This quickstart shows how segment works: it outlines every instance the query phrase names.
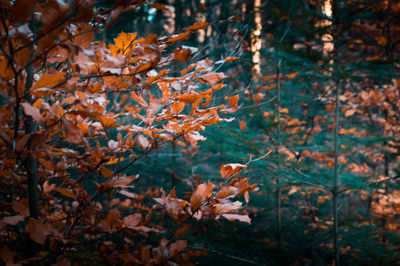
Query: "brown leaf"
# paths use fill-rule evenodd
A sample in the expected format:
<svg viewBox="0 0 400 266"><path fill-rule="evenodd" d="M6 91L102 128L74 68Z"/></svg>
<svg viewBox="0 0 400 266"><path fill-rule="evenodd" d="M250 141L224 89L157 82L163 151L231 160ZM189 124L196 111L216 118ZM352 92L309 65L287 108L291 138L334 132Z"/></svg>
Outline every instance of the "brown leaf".
<svg viewBox="0 0 400 266"><path fill-rule="evenodd" d="M139 135L138 138L138 144L141 149L146 150L150 145L149 140L148 142L147 138L142 135Z"/></svg>
<svg viewBox="0 0 400 266"><path fill-rule="evenodd" d="M24 220L24 216L20 215L16 215L14 216L10 216L4 217L2 221L6 223L7 224L11 225L15 225Z"/></svg>
<svg viewBox="0 0 400 266"><path fill-rule="evenodd" d="M58 263L52 265L55 266L71 266L71 262L65 259L63 259L58 262Z"/></svg>
<svg viewBox="0 0 400 266"><path fill-rule="evenodd" d="M204 183L199 185L196 189L196 190L192 195L190 200L190 204L192 211L196 211L200 206L204 200L208 199L212 194L213 185L209 180L208 183Z"/></svg>
<svg viewBox="0 0 400 266"><path fill-rule="evenodd" d="M79 144L83 141L83 135L82 131L78 126L73 124L73 122L67 119L62 119L62 120L64 124L66 137L65 138L66 141L70 143Z"/></svg>
<svg viewBox="0 0 400 266"><path fill-rule="evenodd" d="M233 195L236 195L237 191L238 193L238 188L236 188L232 186L224 186L217 194L215 198L219 199L226 198Z"/></svg>
<svg viewBox="0 0 400 266"><path fill-rule="evenodd" d="M23 199L19 201L14 201L12 204L12 206L13 210L18 212L20 214L25 217L28 217L30 212L29 211L28 205L28 201L27 199Z"/></svg>
<svg viewBox="0 0 400 266"><path fill-rule="evenodd" d="M156 9L161 10L169 10L168 7L162 4L156 3L152 4L146 4L149 6Z"/></svg>
<svg viewBox="0 0 400 266"><path fill-rule="evenodd" d="M205 83L214 84L218 82L224 78L226 76L222 73L207 73L209 74L205 74L197 78L198 81Z"/></svg>
<svg viewBox="0 0 400 266"><path fill-rule="evenodd" d="M27 102L25 102L21 104L24 108L24 110L25 114L31 116L34 121L40 124L42 124L44 121L42 116L39 110L40 109L38 109L34 107L30 104Z"/></svg>
<svg viewBox="0 0 400 266"><path fill-rule="evenodd" d="M13 263L14 259L14 256L10 250L6 245L5 245L1 247L0 252L0 257L2 260L4 262L8 264L9 263Z"/></svg>
<svg viewBox="0 0 400 266"><path fill-rule="evenodd" d="M189 49L185 49L181 47L175 49L175 59L180 62L185 62L190 59L191 54L191 50Z"/></svg>
<svg viewBox="0 0 400 266"><path fill-rule="evenodd" d="M239 201L235 201L235 202L222 203L218 203L214 205L216 213L220 214L221 213L229 213L240 208L242 205L243 204Z"/></svg>
<svg viewBox="0 0 400 266"><path fill-rule="evenodd" d="M56 187L55 190L64 196L71 198L76 200L77 198L77 197L74 192L70 189L60 187Z"/></svg>
<svg viewBox="0 0 400 266"><path fill-rule="evenodd" d="M135 227L139 225L142 220L142 215L140 213L136 213L125 217L123 220L124 225L128 228L135 229Z"/></svg>
<svg viewBox="0 0 400 266"><path fill-rule="evenodd" d="M220 171L221 177L225 179L227 179L240 172L243 168L247 168L247 166L241 164L236 163L232 164L228 164L221 166Z"/></svg>
<svg viewBox="0 0 400 266"><path fill-rule="evenodd" d="M189 230L190 230L191 227L189 225L185 224L177 230L174 234L175 239L177 237L178 237Z"/></svg>
<svg viewBox="0 0 400 266"><path fill-rule="evenodd" d="M185 248L187 244L187 241L183 240L178 240L177 242L173 243L169 246L169 257L173 257L177 255L182 252Z"/></svg>
<svg viewBox="0 0 400 266"><path fill-rule="evenodd" d="M100 170L101 174L106 178L108 178L112 176L113 175L113 171L107 168L103 167L101 167Z"/></svg>
<svg viewBox="0 0 400 266"><path fill-rule="evenodd" d="M58 233L54 228L49 225L41 223L40 221L32 218L29 218L28 223L26 227L26 231L27 231L31 239L37 243L44 245L46 240L47 236L52 235L58 235Z"/></svg>
<svg viewBox="0 0 400 266"><path fill-rule="evenodd" d="M251 224L251 220L248 215L231 214L222 214L222 218L223 217L229 220L230 221L232 221L237 220L241 222L245 222L249 224Z"/></svg>

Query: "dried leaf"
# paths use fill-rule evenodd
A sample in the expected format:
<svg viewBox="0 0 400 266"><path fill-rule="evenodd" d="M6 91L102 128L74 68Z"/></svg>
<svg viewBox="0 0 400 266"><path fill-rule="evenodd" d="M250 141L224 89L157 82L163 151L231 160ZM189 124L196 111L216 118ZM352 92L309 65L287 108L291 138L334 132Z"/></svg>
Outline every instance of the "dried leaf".
<svg viewBox="0 0 400 266"><path fill-rule="evenodd" d="M208 23L206 22L199 22L194 24L190 26L189 25L189 30L192 31L196 31L201 29L205 29L208 25Z"/></svg>
<svg viewBox="0 0 400 266"><path fill-rule="evenodd" d="M14 216L10 216L4 217L2 221L6 223L7 224L11 225L15 225L24 220L24 216L20 215L16 215Z"/></svg>
<svg viewBox="0 0 400 266"><path fill-rule="evenodd" d="M230 221L232 221L237 220L241 222L245 222L249 224L251 224L251 220L248 215L231 214L222 214L221 216L229 220Z"/></svg>
<svg viewBox="0 0 400 266"><path fill-rule="evenodd" d="M178 240L177 242L173 243L169 246L169 256L172 257L176 256L177 255L183 251L186 247L187 243L187 241L183 240Z"/></svg>
<svg viewBox="0 0 400 266"><path fill-rule="evenodd" d="M27 102L25 102L21 104L24 108L24 110L25 114L31 116L34 121L40 124L42 124L44 121L42 116L39 110L40 109L38 109L34 107L30 104Z"/></svg>
<svg viewBox="0 0 400 266"><path fill-rule="evenodd" d="M58 235L58 232L52 227L50 225L41 223L40 221L32 218L29 218L28 223L26 227L26 231L27 231L31 239L37 243L44 245L46 240L47 236L52 235Z"/></svg>
<svg viewBox="0 0 400 266"><path fill-rule="evenodd" d="M225 78L225 75L222 73L207 73L209 74L205 74L197 78L197 80L201 82L210 84L214 84L218 82L224 78Z"/></svg>
<svg viewBox="0 0 400 266"><path fill-rule="evenodd" d="M124 218L123 221L124 225L128 228L135 229L135 227L139 225L142 220L142 215L139 213L134 213L136 214L132 214Z"/></svg>
<svg viewBox="0 0 400 266"><path fill-rule="evenodd" d="M200 206L204 200L208 199L212 194L213 185L209 180L207 183L201 184L197 187L195 192L192 195L190 200L190 204L192 211L196 211Z"/></svg>
<svg viewBox="0 0 400 266"><path fill-rule="evenodd" d="M247 166L241 164L236 163L232 164L228 164L221 166L220 171L221 177L225 179L227 179L238 173L243 169L247 168Z"/></svg>

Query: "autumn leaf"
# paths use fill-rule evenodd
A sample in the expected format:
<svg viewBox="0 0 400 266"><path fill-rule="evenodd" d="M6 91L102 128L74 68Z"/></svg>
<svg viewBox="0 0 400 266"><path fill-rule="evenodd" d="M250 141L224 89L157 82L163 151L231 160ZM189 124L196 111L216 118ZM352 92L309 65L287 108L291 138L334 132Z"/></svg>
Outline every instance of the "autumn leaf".
<svg viewBox="0 0 400 266"><path fill-rule="evenodd" d="M214 206L216 213L220 214L223 213L229 213L236 210L241 209L239 208L243 205L242 204L240 201L236 201L234 202L220 203L214 204Z"/></svg>
<svg viewBox="0 0 400 266"><path fill-rule="evenodd" d="M178 114L184 110L185 104L184 102L174 102L176 103L172 103L171 106L172 109L174 114Z"/></svg>
<svg viewBox="0 0 400 266"><path fill-rule="evenodd" d="M190 200L190 204L192 211L194 211L198 209L203 201L209 198L212 194L213 185L209 180L207 183L201 184L197 187L195 191L192 195Z"/></svg>
<svg viewBox="0 0 400 266"><path fill-rule="evenodd" d="M113 172L113 171L107 168L103 167L101 167L100 170L101 174L106 178L108 178L112 176Z"/></svg>
<svg viewBox="0 0 400 266"><path fill-rule="evenodd" d="M195 31L206 28L208 25L208 23L206 22L199 22L197 23L196 23L188 27L190 28L187 28L191 31Z"/></svg>
<svg viewBox="0 0 400 266"><path fill-rule="evenodd" d="M150 143L147 138L142 135L139 135L138 138L138 144L141 149L145 150L150 147Z"/></svg>
<svg viewBox="0 0 400 266"><path fill-rule="evenodd" d="M250 224L251 224L251 220L248 215L231 214L222 214L221 216L229 220L230 221L239 220L237 221L244 222Z"/></svg>
<svg viewBox="0 0 400 266"><path fill-rule="evenodd" d="M12 204L12 206L13 210L18 212L21 215L25 217L28 217L29 215L28 201L27 199L23 199L19 201L14 201Z"/></svg>
<svg viewBox="0 0 400 266"><path fill-rule="evenodd" d="M237 104L239 99L239 95L236 95L229 98L228 105L222 109L221 108L221 112L225 113L229 113L237 111L239 108Z"/></svg>
<svg viewBox="0 0 400 266"><path fill-rule="evenodd" d="M202 75L196 79L201 82L210 84L214 84L218 82L224 78L226 76L222 73L210 73Z"/></svg>
<svg viewBox="0 0 400 266"><path fill-rule="evenodd" d="M44 74L34 85L31 89L31 93L33 93L34 94L37 89L46 87L47 88L51 88L57 85L62 81L65 79L65 75L63 72L59 72L55 74Z"/></svg>
<svg viewBox="0 0 400 266"><path fill-rule="evenodd" d="M388 42L386 37L382 36L377 36L375 39L379 45L384 46L386 46Z"/></svg>
<svg viewBox="0 0 400 266"><path fill-rule="evenodd" d="M246 122L244 119L240 121L240 126L239 126L242 131L246 131Z"/></svg>
<svg viewBox="0 0 400 266"><path fill-rule="evenodd" d="M186 247L187 243L187 241L183 240L178 240L177 242L173 243L169 246L169 256L172 257L176 256L177 255L183 251Z"/></svg>
<svg viewBox="0 0 400 266"><path fill-rule="evenodd" d="M2 221L6 223L7 224L11 225L15 225L24 220L24 216L20 215L16 215L14 216L8 216L3 218Z"/></svg>
<svg viewBox="0 0 400 266"><path fill-rule="evenodd" d="M191 227L189 225L185 224L177 230L174 234L175 239L177 237L178 237L189 230L190 230Z"/></svg>
<svg viewBox="0 0 400 266"><path fill-rule="evenodd" d="M75 199L76 201L77 197L74 192L70 189L66 188L56 187L55 190L64 196L68 197L69 198Z"/></svg>
<svg viewBox="0 0 400 266"><path fill-rule="evenodd" d="M82 143L83 139L83 134L81 129L71 121L68 119L62 119L65 129L65 136L66 134L65 140L70 143L78 144Z"/></svg>
<svg viewBox="0 0 400 266"><path fill-rule="evenodd" d="M123 220L124 225L128 228L134 229L139 225L142 220L142 215L140 213L136 213L125 217Z"/></svg>
<svg viewBox="0 0 400 266"><path fill-rule="evenodd" d="M191 50L189 49L185 49L181 47L175 49L175 59L180 62L185 62L190 59L191 54Z"/></svg>
<svg viewBox="0 0 400 266"><path fill-rule="evenodd" d="M31 116L34 121L40 124L44 123L44 120L39 110L40 109L38 109L34 107L30 104L27 102L25 102L21 104L24 108L24 110L25 114Z"/></svg>
<svg viewBox="0 0 400 266"><path fill-rule="evenodd" d="M239 59L238 57L226 57L225 60L225 62L235 61Z"/></svg>
<svg viewBox="0 0 400 266"><path fill-rule="evenodd" d="M55 229L48 224L44 224L38 220L31 218L29 218L28 223L25 229L28 233L31 239L37 243L44 245L47 237L50 235L59 235L59 234L56 229Z"/></svg>
<svg viewBox="0 0 400 266"><path fill-rule="evenodd" d="M161 10L168 10L168 7L162 4L156 3L152 4L146 4L149 6L156 9Z"/></svg>
<svg viewBox="0 0 400 266"><path fill-rule="evenodd" d="M247 168L247 166L241 164L236 163L232 164L228 164L221 166L220 170L220 174L222 178L227 179L238 173L243 169Z"/></svg>
<svg viewBox="0 0 400 266"><path fill-rule="evenodd" d="M13 263L14 261L14 255L6 245L3 245L0 249L0 257L3 262L7 263L7 265Z"/></svg>
<svg viewBox="0 0 400 266"><path fill-rule="evenodd" d="M190 35L190 33L186 32L184 32L178 35L172 35L166 42L167 44L174 43L180 41L189 39Z"/></svg>

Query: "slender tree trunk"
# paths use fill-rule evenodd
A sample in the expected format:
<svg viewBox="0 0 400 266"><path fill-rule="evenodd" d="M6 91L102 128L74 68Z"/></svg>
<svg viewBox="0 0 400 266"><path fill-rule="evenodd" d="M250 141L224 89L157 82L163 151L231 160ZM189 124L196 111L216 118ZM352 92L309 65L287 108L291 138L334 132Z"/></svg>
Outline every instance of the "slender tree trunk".
<svg viewBox="0 0 400 266"><path fill-rule="evenodd" d="M340 91L342 87L342 82L341 77L337 77L337 84L335 94L335 120L334 143L334 174L332 194L333 194L333 226L334 248L334 260L336 266L340 265L340 257L339 236L339 226L338 201L339 167L338 163L339 141L339 120L340 104L339 97ZM330 0L326 0L326 4L330 6L330 10L325 11L334 18L335 24L334 30L335 30L334 48L335 54L334 60L335 66L337 72L336 73L340 72L340 57L340 27L341 19L339 15L339 11L340 5L339 0L333 0L329 3Z"/></svg>
<svg viewBox="0 0 400 266"><path fill-rule="evenodd" d="M252 71L253 79L256 81L260 78L261 74L261 65L260 67L261 56L260 52L262 43L261 40L262 27L261 14L261 0L254 0L254 4L253 8L254 12L254 24L255 26L251 34L251 43L252 61L253 65L252 67Z"/></svg>
<svg viewBox="0 0 400 266"><path fill-rule="evenodd" d="M37 168L37 164L36 160L31 156L33 155L29 155L25 162L25 168L27 173L28 181L28 198L30 214L31 217L37 219L39 216L39 193L38 189ZM31 55L28 63L28 67L26 68L27 74L25 88L25 97L24 97L27 102L32 103L32 99L29 93L30 88L32 87L33 81L33 70L31 62L32 58L34 54L33 43L30 48ZM31 116L24 115L25 134L30 134L36 131L36 125ZM36 30L34 18L32 18L29 24L30 28L34 35L36 34ZM28 150L30 150L31 138L27 144Z"/></svg>
<svg viewBox="0 0 400 266"><path fill-rule="evenodd" d="M277 212L276 216L277 222L276 220L277 226L277 235L279 246L281 246L282 242L282 234L281 229L282 231L281 218L281 179L280 174L282 166L281 165L281 158L280 154L281 142L281 119L280 115L281 105L281 84L280 75L281 59L279 59L277 64L276 71L276 80L277 96L276 94L277 100L276 108L277 118L277 146L276 151L277 157L278 173L276 177L276 212Z"/></svg>

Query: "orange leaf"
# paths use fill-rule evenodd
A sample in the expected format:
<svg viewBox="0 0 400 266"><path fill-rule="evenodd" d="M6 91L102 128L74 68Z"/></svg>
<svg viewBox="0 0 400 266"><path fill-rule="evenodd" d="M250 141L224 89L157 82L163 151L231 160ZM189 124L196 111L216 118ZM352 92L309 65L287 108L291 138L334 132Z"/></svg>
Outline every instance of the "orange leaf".
<svg viewBox="0 0 400 266"><path fill-rule="evenodd" d="M185 103L190 103L195 102L200 96L201 98L201 96L195 93L184 93L184 94L178 97L177 98Z"/></svg>
<svg viewBox="0 0 400 266"><path fill-rule="evenodd" d="M77 198L77 197L72 190L65 188L56 187L56 189L55 190L64 196L71 198L76 200Z"/></svg>
<svg viewBox="0 0 400 266"><path fill-rule="evenodd" d="M190 35L190 33L186 32L184 32L178 35L174 35L169 38L166 42L168 44L183 40L185 40L189 39Z"/></svg>
<svg viewBox="0 0 400 266"><path fill-rule="evenodd" d="M227 179L238 173L244 168L244 170L248 166L236 163L235 163L233 164L228 164L221 166L220 171L221 177L225 179Z"/></svg>
<svg viewBox="0 0 400 266"><path fill-rule="evenodd" d="M299 73L297 72L296 72L289 74L287 77L290 79L292 79L296 77Z"/></svg>
<svg viewBox="0 0 400 266"><path fill-rule="evenodd" d="M209 74L205 74L197 78L198 81L205 83L214 84L218 82L226 76L222 73L207 73Z"/></svg>
<svg viewBox="0 0 400 266"><path fill-rule="evenodd" d="M246 129L246 121L244 120L243 119L240 123L240 129L243 131L247 130Z"/></svg>
<svg viewBox="0 0 400 266"><path fill-rule="evenodd" d="M348 117L354 115L354 113L358 110L354 109L349 109L351 110L347 110L345 113L345 117Z"/></svg>
<svg viewBox="0 0 400 266"><path fill-rule="evenodd" d="M282 108L281 110L280 108L280 113L284 113L288 114L289 112L288 108Z"/></svg>
<svg viewBox="0 0 400 266"><path fill-rule="evenodd" d="M225 57L225 62L227 62L234 61L240 59L237 57L227 57L226 59Z"/></svg>
<svg viewBox="0 0 400 266"><path fill-rule="evenodd" d="M212 194L213 185L209 180L208 183L201 184L197 187L195 192L192 195L190 200L190 204L192 211L196 211L200 206L202 202L203 201L209 198Z"/></svg>
<svg viewBox="0 0 400 266"><path fill-rule="evenodd" d="M189 30L191 31L195 31L206 28L208 25L208 23L206 22L199 22L194 24L190 26L189 25Z"/></svg>
<svg viewBox="0 0 400 266"><path fill-rule="evenodd" d="M382 36L379 36L375 38L375 39L379 45L384 46L386 46L388 42L386 37Z"/></svg>
<svg viewBox="0 0 400 266"><path fill-rule="evenodd" d="M191 50L189 49L185 49L181 47L175 49L175 57L177 61L181 62L185 62L190 59L191 54Z"/></svg>
<svg viewBox="0 0 400 266"><path fill-rule="evenodd" d="M174 102L176 103L172 103L171 105L172 111L173 109L174 114L178 114L184 110L185 104L184 102Z"/></svg>
<svg viewBox="0 0 400 266"><path fill-rule="evenodd" d="M221 109L221 112L228 113L237 111L239 107L238 108L237 102L238 104L239 97L240 96L236 95L229 98L228 106L224 107L226 108Z"/></svg>
<svg viewBox="0 0 400 266"><path fill-rule="evenodd" d="M106 178L108 178L113 175L113 171L107 168L103 167L101 167L100 170L102 175Z"/></svg>
<svg viewBox="0 0 400 266"><path fill-rule="evenodd" d="M45 87L50 88L55 86L65 79L65 75L63 72L59 72L55 74L44 74L35 84L31 89L31 92L36 90L37 89Z"/></svg>
<svg viewBox="0 0 400 266"><path fill-rule="evenodd" d="M138 138L138 144L141 149L146 150L150 145L149 140L148 142L147 138L142 135L139 135Z"/></svg>

